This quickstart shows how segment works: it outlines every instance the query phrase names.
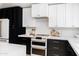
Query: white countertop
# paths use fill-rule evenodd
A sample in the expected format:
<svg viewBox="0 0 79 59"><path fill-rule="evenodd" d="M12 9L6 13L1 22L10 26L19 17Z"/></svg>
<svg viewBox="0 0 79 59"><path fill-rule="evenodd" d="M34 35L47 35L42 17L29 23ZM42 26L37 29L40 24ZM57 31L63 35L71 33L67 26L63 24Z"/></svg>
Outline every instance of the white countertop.
<svg viewBox="0 0 79 59"><path fill-rule="evenodd" d="M28 35L17 35L20 37L32 37L34 36Z"/></svg>
<svg viewBox="0 0 79 59"><path fill-rule="evenodd" d="M78 56L79 56L79 38L73 39L75 38L68 40L73 49Z"/></svg>
<svg viewBox="0 0 79 59"><path fill-rule="evenodd" d="M72 37L74 38L68 37L52 37L50 36L46 37L44 36L43 38L51 39L55 39L64 40L68 40L68 41L77 55L79 56L79 38L76 38ZM31 37L31 38L35 36L33 36L21 35L18 36L21 37Z"/></svg>

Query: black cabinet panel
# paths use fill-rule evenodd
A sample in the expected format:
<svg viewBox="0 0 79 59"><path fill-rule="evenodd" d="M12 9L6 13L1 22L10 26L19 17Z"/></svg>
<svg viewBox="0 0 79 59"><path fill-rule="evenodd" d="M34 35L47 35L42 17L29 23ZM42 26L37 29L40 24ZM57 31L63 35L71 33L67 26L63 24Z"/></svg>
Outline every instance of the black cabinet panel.
<svg viewBox="0 0 79 59"><path fill-rule="evenodd" d="M17 43L19 44L26 45L27 43L27 38L23 37L18 37Z"/></svg>
<svg viewBox="0 0 79 59"><path fill-rule="evenodd" d="M50 56L64 56L65 54L65 42L60 40L56 40L48 39L47 42L47 55Z"/></svg>
<svg viewBox="0 0 79 59"><path fill-rule="evenodd" d="M67 42L66 45L66 49L68 53L66 54L72 56L76 56L76 54L70 44Z"/></svg>
<svg viewBox="0 0 79 59"><path fill-rule="evenodd" d="M31 38L29 37L25 38L27 39L26 48L26 54L29 54L30 56L31 52Z"/></svg>
<svg viewBox="0 0 79 59"><path fill-rule="evenodd" d="M12 7L0 9L0 18L8 18L9 20L9 42L12 43L18 43L15 41L20 41L18 39L18 35L22 34L26 34L23 32L25 32L25 28L22 28L22 8L17 6L16 7Z"/></svg>
<svg viewBox="0 0 79 59"><path fill-rule="evenodd" d="M20 32L17 34L25 34L26 32L25 28L26 29L25 27L21 27L18 32Z"/></svg>
<svg viewBox="0 0 79 59"><path fill-rule="evenodd" d="M15 43L19 44L26 45L26 54L29 54L30 56L31 52L31 37L18 37L18 38Z"/></svg>
<svg viewBox="0 0 79 59"><path fill-rule="evenodd" d="M67 40L57 40L53 39L55 40L49 39L47 41L47 55L50 56L76 56L75 52L74 51Z"/></svg>

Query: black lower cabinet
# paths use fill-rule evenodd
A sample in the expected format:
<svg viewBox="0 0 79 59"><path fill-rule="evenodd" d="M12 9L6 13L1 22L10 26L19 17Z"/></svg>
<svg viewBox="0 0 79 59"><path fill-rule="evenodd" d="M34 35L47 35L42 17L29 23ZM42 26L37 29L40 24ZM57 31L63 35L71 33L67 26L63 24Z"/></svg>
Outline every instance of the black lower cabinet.
<svg viewBox="0 0 79 59"><path fill-rule="evenodd" d="M27 39L26 48L26 54L30 55L31 53L31 38L29 37L25 38Z"/></svg>
<svg viewBox="0 0 79 59"><path fill-rule="evenodd" d="M7 7L7 8L2 8L2 9L0 9L0 19L3 19L6 18L9 19L9 43L18 43L17 41L22 41L20 39L18 39L18 35L25 34L25 27L22 27L22 10L24 9L18 6L14 6L14 7ZM19 42L20 43L20 42Z"/></svg>
<svg viewBox="0 0 79 59"><path fill-rule="evenodd" d="M16 41L17 44L26 45L27 43L27 38L23 37L18 37L18 39Z"/></svg>
<svg viewBox="0 0 79 59"><path fill-rule="evenodd" d="M69 41L63 40L52 39L54 40L50 39L48 39L47 42L47 56L76 56L76 55L72 48L68 42Z"/></svg>
<svg viewBox="0 0 79 59"><path fill-rule="evenodd" d="M67 55L72 56L77 56L70 44L67 42L66 45L67 53L68 51Z"/></svg>
<svg viewBox="0 0 79 59"><path fill-rule="evenodd" d="M26 54L30 55L31 53L31 37L19 37L17 41L16 39L17 43L17 44L26 45Z"/></svg>

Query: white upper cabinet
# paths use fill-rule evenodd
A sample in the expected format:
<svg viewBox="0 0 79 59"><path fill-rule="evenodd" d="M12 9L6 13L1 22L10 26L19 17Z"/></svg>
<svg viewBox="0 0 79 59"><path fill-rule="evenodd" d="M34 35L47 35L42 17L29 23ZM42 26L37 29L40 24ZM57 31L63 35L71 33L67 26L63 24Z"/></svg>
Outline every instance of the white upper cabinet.
<svg viewBox="0 0 79 59"><path fill-rule="evenodd" d="M65 9L66 5L64 4L59 4L57 5L50 5L49 8L49 27L65 27L65 15L66 17L65 13Z"/></svg>
<svg viewBox="0 0 79 59"><path fill-rule="evenodd" d="M32 4L32 17L39 17L40 15L40 8L39 10L40 4Z"/></svg>
<svg viewBox="0 0 79 59"><path fill-rule="evenodd" d="M73 22L73 27L79 27L79 3L74 3L72 6L73 9L72 10L73 15L72 13Z"/></svg>
<svg viewBox="0 0 79 59"><path fill-rule="evenodd" d="M70 4L66 4L66 27L79 27L79 4L77 3L68 3Z"/></svg>
<svg viewBox="0 0 79 59"><path fill-rule="evenodd" d="M72 17L73 14L73 10L72 12L73 8L72 10L72 4L66 4L66 27L73 27L73 15Z"/></svg>
<svg viewBox="0 0 79 59"><path fill-rule="evenodd" d="M55 17L57 17L56 10L56 5L50 5L49 8L49 27L56 27L57 23L56 25L57 18Z"/></svg>
<svg viewBox="0 0 79 59"><path fill-rule="evenodd" d="M40 4L40 17L48 17L48 4Z"/></svg>
<svg viewBox="0 0 79 59"><path fill-rule="evenodd" d="M65 14L66 8L65 10L66 6L65 4L58 4L57 7L57 27L65 27L65 19L66 21L65 17L66 15Z"/></svg>
<svg viewBox="0 0 79 59"><path fill-rule="evenodd" d="M26 27L35 27L35 20L32 18L31 13L31 8L23 8L23 26Z"/></svg>
<svg viewBox="0 0 79 59"><path fill-rule="evenodd" d="M32 17L48 17L48 4L32 4Z"/></svg>
<svg viewBox="0 0 79 59"><path fill-rule="evenodd" d="M73 3L75 4L71 3L67 3L69 4L64 4L50 5L49 8L49 27L79 27L79 3Z"/></svg>

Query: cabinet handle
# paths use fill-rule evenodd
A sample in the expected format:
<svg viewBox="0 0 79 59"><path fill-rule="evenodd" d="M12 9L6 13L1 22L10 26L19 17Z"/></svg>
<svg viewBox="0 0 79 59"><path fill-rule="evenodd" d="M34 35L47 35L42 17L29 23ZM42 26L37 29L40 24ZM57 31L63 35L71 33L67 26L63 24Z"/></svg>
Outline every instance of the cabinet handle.
<svg viewBox="0 0 79 59"><path fill-rule="evenodd" d="M55 56L60 56L57 54L52 54Z"/></svg>
<svg viewBox="0 0 79 59"><path fill-rule="evenodd" d="M55 43L61 43L58 41L52 41Z"/></svg>
<svg viewBox="0 0 79 59"><path fill-rule="evenodd" d="M59 49L59 47L52 47L55 49Z"/></svg>

